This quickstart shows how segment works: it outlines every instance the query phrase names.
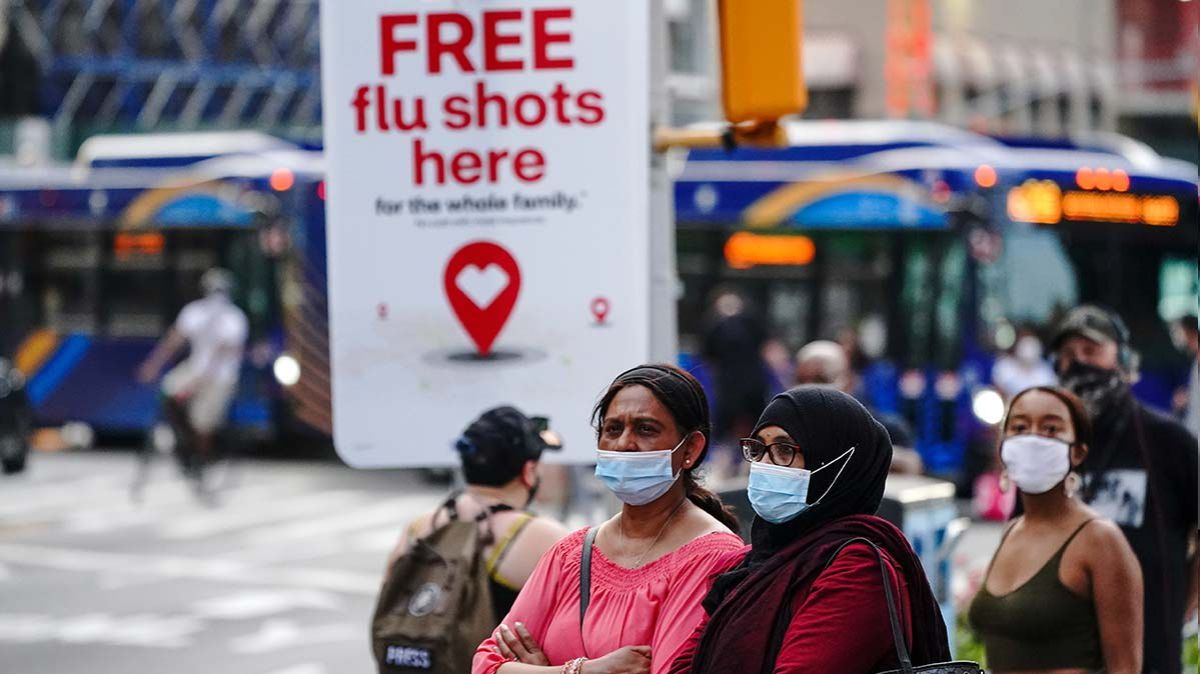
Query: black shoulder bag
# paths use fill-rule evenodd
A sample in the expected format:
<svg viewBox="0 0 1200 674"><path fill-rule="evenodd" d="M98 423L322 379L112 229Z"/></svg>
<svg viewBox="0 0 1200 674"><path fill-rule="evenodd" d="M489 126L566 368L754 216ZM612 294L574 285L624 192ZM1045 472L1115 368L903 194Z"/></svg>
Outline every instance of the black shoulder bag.
<svg viewBox="0 0 1200 674"><path fill-rule="evenodd" d="M593 545L598 532L598 527L591 527L586 533L583 544L581 557L580 580L580 591L581 595L579 620L580 636L580 644L585 644L583 631L584 620L590 601L591 577L591 565L593 553ZM585 656L587 650L585 645L584 646Z"/></svg>
<svg viewBox="0 0 1200 674"><path fill-rule="evenodd" d="M826 569L844 548L853 543L865 543L874 551L879 564L897 658L901 665L899 669L887 670L878 674L985 674L977 662L969 661L954 661L914 666L907 648L892 586L880 549L869 539L857 537L848 540L840 545L830 557L825 566Z"/></svg>

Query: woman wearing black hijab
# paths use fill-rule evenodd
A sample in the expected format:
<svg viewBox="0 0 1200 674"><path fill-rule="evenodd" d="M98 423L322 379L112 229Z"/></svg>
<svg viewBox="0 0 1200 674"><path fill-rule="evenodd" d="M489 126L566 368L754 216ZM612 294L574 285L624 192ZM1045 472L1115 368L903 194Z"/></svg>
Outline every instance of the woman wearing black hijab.
<svg viewBox="0 0 1200 674"><path fill-rule="evenodd" d="M670 671L674 674L837 672L841 674L868 674L899 667L878 558L869 545L861 541L841 547L854 538L866 538L881 551L911 661L916 666L950 659L946 628L919 561L903 534L893 525L874 515L881 501L893 450L885 429L854 398L829 388L795 388L775 397L760 416L752 437L742 441L743 452L752 463L748 492L756 513L752 528L752 547L739 564L717 578L703 605L709 616Z"/></svg>

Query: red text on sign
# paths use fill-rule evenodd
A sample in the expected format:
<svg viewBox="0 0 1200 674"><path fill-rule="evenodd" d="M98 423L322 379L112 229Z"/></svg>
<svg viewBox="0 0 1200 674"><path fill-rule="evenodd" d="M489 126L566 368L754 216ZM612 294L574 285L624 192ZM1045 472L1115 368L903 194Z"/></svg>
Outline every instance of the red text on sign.
<svg viewBox="0 0 1200 674"><path fill-rule="evenodd" d="M463 73L486 72L516 72L528 70L561 70L574 68L574 58L568 52L572 39L571 31L564 24L572 19L572 8L537 8L527 13L524 9L487 10L483 12L478 22L466 14L454 12L387 14L380 17L380 68L383 75L396 75L398 57L406 52L423 54L425 73L439 75L448 64ZM482 44L482 63L473 60L467 50L478 40ZM522 22L529 22L529 31L519 30Z"/></svg>
<svg viewBox="0 0 1200 674"><path fill-rule="evenodd" d="M450 154L426 147L420 138L413 141L413 173L415 186L424 186L427 182L438 185L444 185L449 182L465 185L470 185L482 182L493 184L509 173L524 183L536 183L545 176L545 156L540 150L533 148L523 148L519 150L494 149L478 152L469 149Z"/></svg>

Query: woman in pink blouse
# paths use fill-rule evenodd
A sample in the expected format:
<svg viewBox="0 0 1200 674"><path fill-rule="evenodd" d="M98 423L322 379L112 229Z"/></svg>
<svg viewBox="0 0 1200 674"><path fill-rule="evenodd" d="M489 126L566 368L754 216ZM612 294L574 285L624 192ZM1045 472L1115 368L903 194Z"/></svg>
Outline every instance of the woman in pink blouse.
<svg viewBox="0 0 1200 674"><path fill-rule="evenodd" d="M710 430L708 401L699 383L689 374L671 365L643 365L619 375L592 412L598 433L597 476L625 503L620 513L597 528L591 556L590 601L581 625L581 560L587 530L580 530L556 544L542 559L495 634L480 645L473 660L473 674L658 674L666 671L704 615L700 602L710 586L709 579L741 559L744 544L734 533L736 520L714 495L697 484L694 474L707 449Z"/></svg>

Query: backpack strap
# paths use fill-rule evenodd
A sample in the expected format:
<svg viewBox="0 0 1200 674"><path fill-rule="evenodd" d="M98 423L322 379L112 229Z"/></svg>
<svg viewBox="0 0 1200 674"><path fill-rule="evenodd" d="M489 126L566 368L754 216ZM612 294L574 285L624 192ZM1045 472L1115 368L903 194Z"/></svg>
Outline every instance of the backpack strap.
<svg viewBox="0 0 1200 674"><path fill-rule="evenodd" d="M582 550L580 573L580 591L581 595L580 606L580 631L582 636L584 619L590 602L591 580L591 566L594 544L598 531L598 527L590 527L584 538Z"/></svg>
<svg viewBox="0 0 1200 674"><path fill-rule="evenodd" d="M521 533L533 520L533 516L527 513L521 513L516 521L495 543L494 548L486 564L486 568L490 577L494 580L515 590L519 590L521 585L508 582L499 575L498 569L515 541Z"/></svg>

